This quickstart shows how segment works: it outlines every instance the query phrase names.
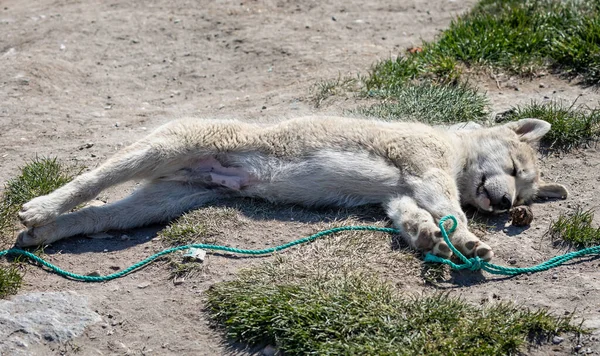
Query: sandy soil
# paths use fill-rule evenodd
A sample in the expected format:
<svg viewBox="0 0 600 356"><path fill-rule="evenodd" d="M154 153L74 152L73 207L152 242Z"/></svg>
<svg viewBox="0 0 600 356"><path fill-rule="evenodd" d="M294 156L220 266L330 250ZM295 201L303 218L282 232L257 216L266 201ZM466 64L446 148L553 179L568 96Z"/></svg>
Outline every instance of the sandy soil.
<svg viewBox="0 0 600 356"><path fill-rule="evenodd" d="M457 14L467 10L475 1L446 0L370 1L217 1L153 0L149 1L5 0L0 6L0 182L17 175L19 166L37 155L54 157L93 168L121 147L139 139L150 130L171 119L189 115L245 118L249 120L272 120L317 112L340 113L344 108L358 104L356 99L333 98L316 110L309 99L310 89L320 80L366 72L375 61L397 55L422 39L430 40ZM157 264L121 279L103 284L86 284L69 281L32 267L27 274L22 292L73 290L87 296L104 320L68 345L35 345L39 354L153 354L208 355L250 352L224 341L219 333L210 328L202 310L201 294L210 284L232 278L236 270L261 260L212 256L203 274L176 285L170 280L167 266ZM544 306L559 314L574 312L587 320L585 324L600 332L599 263L594 259L538 274L509 279L460 274L438 287L475 302L510 300L537 307ZM600 200L597 190L600 153L595 147L563 155L546 157L542 164L546 179L567 183L573 195L568 201L537 204L533 207L536 218L529 229L504 228L502 217L494 220L497 230L484 238L496 249L496 263L528 266L565 251L554 247L544 233L553 218L577 205L597 207ZM128 231L131 240L117 238L106 240L70 239L46 249L51 261L69 270L85 273L97 271L104 274L129 266L163 247L153 238L160 226ZM488 92L495 112L532 100L562 99L597 106L599 94L550 77L530 80L480 77L479 86ZM277 244L315 232L311 219L291 221L298 213L291 209L271 219L249 219L249 225L232 233L231 243L243 248ZM116 200L134 189L131 184L103 193L103 200ZM570 353L571 342L530 352L534 353ZM597 341L586 339L582 351L600 352ZM410 287L417 292L432 288L420 282Z"/></svg>

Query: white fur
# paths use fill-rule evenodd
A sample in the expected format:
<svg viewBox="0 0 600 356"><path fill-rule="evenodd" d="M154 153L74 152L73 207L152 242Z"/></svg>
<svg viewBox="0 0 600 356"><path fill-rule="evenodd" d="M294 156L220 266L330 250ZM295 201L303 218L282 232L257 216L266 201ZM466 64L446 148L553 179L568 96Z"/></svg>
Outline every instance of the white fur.
<svg viewBox="0 0 600 356"><path fill-rule="evenodd" d="M437 223L442 216L452 214L459 219L459 227L452 237L457 248L469 256L477 255L487 260L492 259L493 251L469 231L461 205L469 204L487 211L504 211L514 204L530 200L538 193L553 197L566 197L567 191L562 185L541 183L535 164L535 152L532 147L549 129L549 124L541 120L527 119L493 128L484 128L471 124L446 128L437 128L417 123L396 123L335 117L307 117L264 126L234 121L191 119L178 120L161 127L145 138L118 153L98 168L82 175L48 195L36 198L24 205L19 217L28 228L19 235L18 244L24 246L47 244L69 236L94 233L111 229L125 229L167 220L224 196L256 197L271 201L315 206L320 205L351 206L374 203L383 204L389 216L412 247L447 257L451 253L441 238ZM68 213L74 207L93 198L105 188L133 179L143 179L147 182L128 198L100 207L90 207Z"/></svg>

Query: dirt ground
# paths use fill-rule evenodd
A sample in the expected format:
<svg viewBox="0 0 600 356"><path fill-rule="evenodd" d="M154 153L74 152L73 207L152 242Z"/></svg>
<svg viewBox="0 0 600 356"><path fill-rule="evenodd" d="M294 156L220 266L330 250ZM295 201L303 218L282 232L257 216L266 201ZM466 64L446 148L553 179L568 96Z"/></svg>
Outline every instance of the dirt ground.
<svg viewBox="0 0 600 356"><path fill-rule="evenodd" d="M266 121L313 113L336 113L360 103L360 99L332 98L317 110L309 99L310 89L321 80L367 72L373 62L400 54L408 47L433 38L455 15L468 10L475 0L339 1L284 0L246 1L151 0L147 1L3 0L0 5L0 182L17 175L19 166L38 155L51 156L93 168L123 146L132 143L160 124L181 116L232 117ZM70 281L37 269L29 269L22 292L72 290L86 296L104 321L90 327L87 332L67 345L48 344L31 346L40 354L77 354L196 355L246 354L250 351L228 343L211 327L202 311L202 292L215 282L231 279L237 270L261 260L211 256L203 274L179 284L171 282L167 266L156 264L121 279L101 284L87 284ZM473 274L455 274L452 280L438 287L477 303L492 300L515 301L531 307L546 307L558 314L573 313L586 319L585 325L600 333L600 264L596 258L541 273L509 279L486 276L485 280ZM599 204L600 148L594 147L563 155L546 157L541 164L545 179L566 184L573 195L567 200L533 205L536 218L529 229L505 228L502 216L491 221L497 230L483 238L496 250L496 264L529 266L566 251L555 247L544 234L552 219L578 205L595 209ZM75 237L46 249L51 261L72 272L106 274L126 267L163 248L154 237L161 226L128 231L129 239L92 240ZM482 76L475 80L489 94L494 112L500 112L516 104L554 99L598 106L599 94L549 76L533 80ZM280 218L257 220L231 235L231 243L241 247L257 247L285 242L316 232L310 221L294 221L294 209L277 213ZM133 184L103 192L102 199L113 201L132 191ZM570 353L573 345L567 342L530 353ZM599 354L600 348L594 335L583 344L581 350ZM416 282L410 291L419 292L432 287Z"/></svg>

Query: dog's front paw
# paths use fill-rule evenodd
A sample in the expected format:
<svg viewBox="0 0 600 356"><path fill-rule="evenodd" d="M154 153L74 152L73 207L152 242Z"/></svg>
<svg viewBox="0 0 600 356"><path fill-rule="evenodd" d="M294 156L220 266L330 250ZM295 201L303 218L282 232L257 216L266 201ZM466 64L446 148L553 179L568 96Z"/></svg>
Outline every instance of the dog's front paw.
<svg viewBox="0 0 600 356"><path fill-rule="evenodd" d="M21 221L25 226L30 228L32 227L44 225L55 220L58 215L60 215L60 206L49 196L42 196L33 199L24 205L18 215Z"/></svg>
<svg viewBox="0 0 600 356"><path fill-rule="evenodd" d="M457 246L460 251L467 257L473 257L477 256L485 261L489 261L494 257L494 253L491 247L483 242L477 239L478 240L472 240L465 243L461 246Z"/></svg>
<svg viewBox="0 0 600 356"><path fill-rule="evenodd" d="M21 231L18 236L15 244L19 247L28 247L44 245L52 243L58 239L55 233L56 232L56 228L55 224L51 223L40 227L35 227L25 230Z"/></svg>

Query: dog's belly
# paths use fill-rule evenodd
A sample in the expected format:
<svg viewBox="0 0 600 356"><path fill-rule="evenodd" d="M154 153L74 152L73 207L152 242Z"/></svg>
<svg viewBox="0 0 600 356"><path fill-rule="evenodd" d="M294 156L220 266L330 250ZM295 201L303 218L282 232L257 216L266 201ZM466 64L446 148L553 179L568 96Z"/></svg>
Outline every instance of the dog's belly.
<svg viewBox="0 0 600 356"><path fill-rule="evenodd" d="M197 159L189 166L161 179L165 180L182 181L211 189L220 189L231 195L260 198L275 202L294 203L311 206L320 205L352 206L382 202L402 189L402 180L398 169L382 158L370 155L365 152L344 152L329 150L322 150L305 157L282 158L270 156L254 152L221 154L215 157L202 157Z"/></svg>

